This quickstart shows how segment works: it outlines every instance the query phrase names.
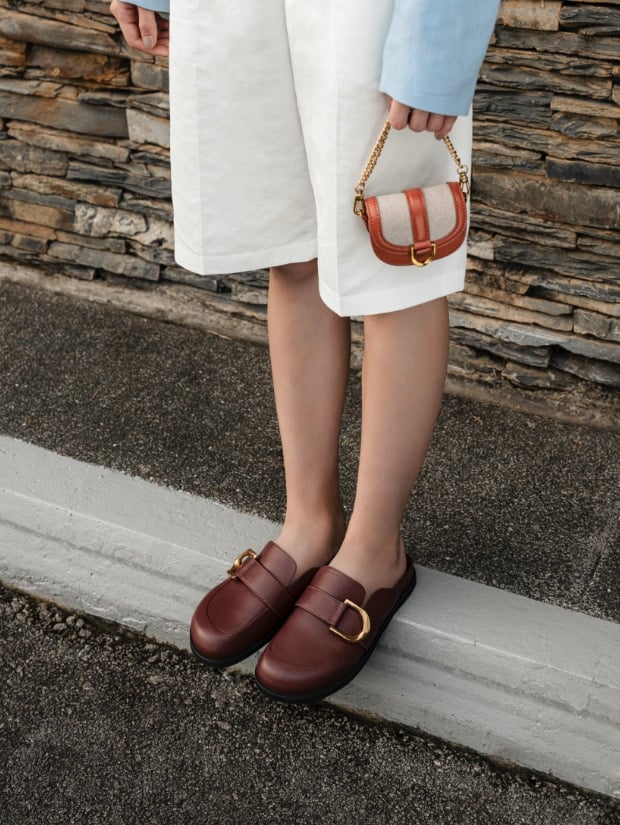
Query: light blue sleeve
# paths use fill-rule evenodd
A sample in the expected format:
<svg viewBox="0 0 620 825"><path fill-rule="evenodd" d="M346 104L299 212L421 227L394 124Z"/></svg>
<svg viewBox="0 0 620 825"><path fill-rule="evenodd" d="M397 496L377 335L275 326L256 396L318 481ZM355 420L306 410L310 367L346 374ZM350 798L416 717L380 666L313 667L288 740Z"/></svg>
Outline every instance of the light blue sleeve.
<svg viewBox="0 0 620 825"><path fill-rule="evenodd" d="M444 115L464 115L468 113L473 97L478 76L494 26L499 7L500 0L395 0L393 15L385 46L380 89L398 101L412 107Z"/></svg>
<svg viewBox="0 0 620 825"><path fill-rule="evenodd" d="M169 8L170 4L169 0L136 0L136 2L129 2L128 4L139 6L146 9L164 13L169 13ZM123 2L128 2L128 0L123 0Z"/></svg>

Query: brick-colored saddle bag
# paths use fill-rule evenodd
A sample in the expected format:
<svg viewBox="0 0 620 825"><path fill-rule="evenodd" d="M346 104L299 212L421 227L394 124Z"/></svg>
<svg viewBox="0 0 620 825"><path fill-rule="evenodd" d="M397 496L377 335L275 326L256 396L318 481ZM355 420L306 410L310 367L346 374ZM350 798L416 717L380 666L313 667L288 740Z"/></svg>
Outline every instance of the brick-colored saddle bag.
<svg viewBox="0 0 620 825"><path fill-rule="evenodd" d="M449 137L444 138L444 142L455 163L459 179L423 188L412 188L396 193L365 197L365 187L381 154L391 127L387 121L355 189L354 212L363 220L369 232L372 247L377 257L386 263L397 266L412 265L422 267L453 253L464 243L467 233L467 200L470 189L468 170L461 162Z"/></svg>

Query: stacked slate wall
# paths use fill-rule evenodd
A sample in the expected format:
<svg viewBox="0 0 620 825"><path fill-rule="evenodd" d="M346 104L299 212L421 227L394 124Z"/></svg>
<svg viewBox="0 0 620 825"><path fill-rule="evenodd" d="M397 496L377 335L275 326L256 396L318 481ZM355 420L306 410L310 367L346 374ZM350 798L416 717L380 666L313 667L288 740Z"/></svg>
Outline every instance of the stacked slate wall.
<svg viewBox="0 0 620 825"><path fill-rule="evenodd" d="M475 181L467 293L452 298L454 340L466 347L461 356L465 372L469 371L473 351L490 353L506 361L500 372L510 383L525 387L576 387L574 376L594 385L618 387L620 354L620 36L620 3L504 0L494 39L483 67L475 103ZM498 365L488 360L486 371L489 382L496 380Z"/></svg>
<svg viewBox="0 0 620 825"><path fill-rule="evenodd" d="M467 291L451 297L452 340L449 388L493 399L562 411L568 396L610 410L614 391L620 384L620 170L620 3L505 0L476 95L475 169ZM127 50L105 2L98 0L0 0L0 276L78 293L159 317L166 317L166 307L196 306L184 316L170 308L170 316L233 335L265 340L266 273L200 278L174 265L171 219L166 62ZM360 324L354 330L359 361Z"/></svg>

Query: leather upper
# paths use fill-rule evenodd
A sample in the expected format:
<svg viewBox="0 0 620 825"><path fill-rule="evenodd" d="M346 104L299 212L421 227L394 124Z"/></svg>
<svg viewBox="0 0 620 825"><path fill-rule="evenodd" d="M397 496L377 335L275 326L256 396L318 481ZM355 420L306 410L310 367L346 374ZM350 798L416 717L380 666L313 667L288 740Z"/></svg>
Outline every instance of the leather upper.
<svg viewBox="0 0 620 825"><path fill-rule="evenodd" d="M234 577L230 577L207 593L197 606L191 622L190 633L192 645L197 653L208 662L226 664L242 658L265 643L274 631L288 616L296 600L312 577L313 569L296 581L297 569L295 561L274 542L269 542L256 558L248 558L235 570Z"/></svg>
<svg viewBox="0 0 620 825"><path fill-rule="evenodd" d="M415 585L415 570L408 556L406 571L394 588L384 588L373 593L365 605L365 591L362 585L343 573L331 567L321 567L300 598L288 619L263 652L256 667L256 676L261 686L273 695L292 700L307 701L329 694L351 679L374 646L393 610ZM346 599L363 609L370 619L370 630L367 636L358 642L345 641L342 637L331 631L330 626L349 636L358 636L362 627L362 620L357 610L346 605Z"/></svg>

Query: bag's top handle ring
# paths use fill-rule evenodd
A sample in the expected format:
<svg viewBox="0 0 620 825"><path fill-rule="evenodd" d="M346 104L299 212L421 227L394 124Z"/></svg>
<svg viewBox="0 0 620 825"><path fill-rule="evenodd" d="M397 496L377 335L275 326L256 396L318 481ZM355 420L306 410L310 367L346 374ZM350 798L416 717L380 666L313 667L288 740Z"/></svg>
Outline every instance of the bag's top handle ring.
<svg viewBox="0 0 620 825"><path fill-rule="evenodd" d="M366 185L375 168L387 140L391 127L390 121L386 121L372 151L358 183L355 188L355 197L353 211L357 215L365 219L364 193ZM461 190L466 201L470 193L469 171L467 166L462 163L449 137L445 136L443 141L453 159L456 166Z"/></svg>

